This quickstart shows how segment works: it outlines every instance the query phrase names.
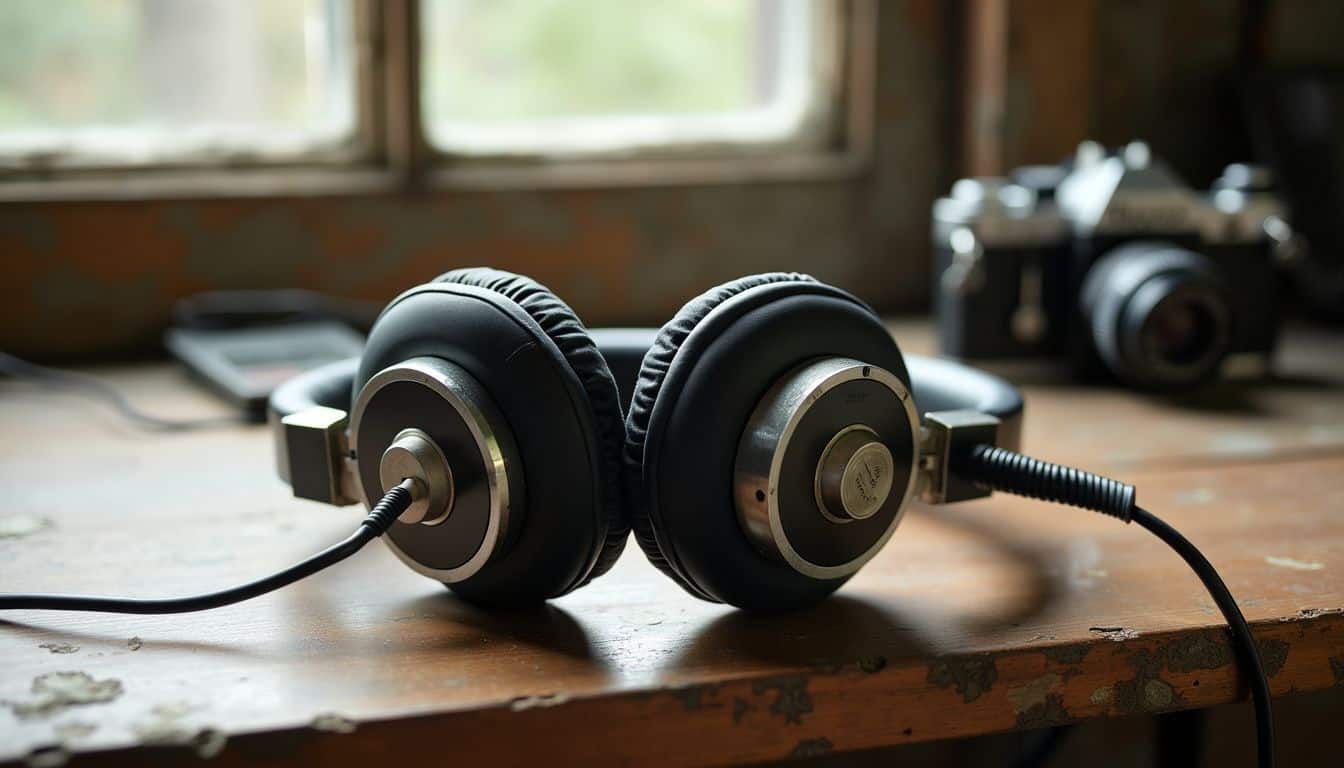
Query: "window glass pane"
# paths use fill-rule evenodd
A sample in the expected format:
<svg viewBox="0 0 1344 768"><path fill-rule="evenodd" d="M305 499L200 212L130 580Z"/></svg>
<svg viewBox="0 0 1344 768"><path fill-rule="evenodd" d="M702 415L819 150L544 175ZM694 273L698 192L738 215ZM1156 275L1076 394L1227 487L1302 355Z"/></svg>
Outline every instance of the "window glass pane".
<svg viewBox="0 0 1344 768"><path fill-rule="evenodd" d="M672 144L779 140L796 133L813 99L812 2L797 0L422 0L422 90L427 133L442 148L464 152L591 151Z"/></svg>
<svg viewBox="0 0 1344 768"><path fill-rule="evenodd" d="M122 162L168 159L188 153L289 153L350 136L353 124L352 24L348 0L3 0L0 4L0 151L8 161L45 152L56 158Z"/></svg>

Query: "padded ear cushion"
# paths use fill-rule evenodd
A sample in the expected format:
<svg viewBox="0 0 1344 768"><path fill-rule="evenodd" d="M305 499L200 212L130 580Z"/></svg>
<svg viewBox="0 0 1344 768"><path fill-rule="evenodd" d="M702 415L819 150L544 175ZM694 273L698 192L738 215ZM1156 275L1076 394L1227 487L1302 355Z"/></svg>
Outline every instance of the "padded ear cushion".
<svg viewBox="0 0 1344 768"><path fill-rule="evenodd" d="M610 570L623 551L630 526L622 496L621 475L621 449L624 438L624 422L616 383L605 361L579 318L569 306L543 285L527 277L491 268L465 268L451 271L437 278L436 282L446 282L483 288L510 298L530 316L554 342L579 380L592 408L593 423L600 446L603 501L607 522L607 533L596 562L584 583Z"/></svg>
<svg viewBox="0 0 1344 768"><path fill-rule="evenodd" d="M745 278L720 286L691 301L660 331L643 364L627 418L625 462L626 496L639 545L658 568L695 596L751 610L778 611L813 604L839 587L848 577L824 579L805 575L759 551L742 528L732 496L735 459L743 429L764 392L788 371L812 359L837 356L867 361L892 373L908 387L910 378L898 346L874 311L852 295L804 275L775 273Z"/></svg>
<svg viewBox="0 0 1344 768"><path fill-rule="evenodd" d="M710 601L718 601L681 574L661 549L651 516L641 490L645 450L653 409L671 367L682 345L700 323L726 301L754 288L778 284L794 284L804 288L822 285L812 277L798 273L767 273L745 277L723 284L704 293L685 304L670 321L663 326L644 358L626 419L625 452L626 497L632 507L632 527L637 541L652 564L693 595Z"/></svg>

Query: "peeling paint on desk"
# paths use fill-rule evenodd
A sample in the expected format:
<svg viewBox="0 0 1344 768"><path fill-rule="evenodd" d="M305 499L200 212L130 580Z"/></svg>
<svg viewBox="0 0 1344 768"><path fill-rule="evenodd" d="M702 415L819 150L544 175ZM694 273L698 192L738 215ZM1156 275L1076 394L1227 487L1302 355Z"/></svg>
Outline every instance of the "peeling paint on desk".
<svg viewBox="0 0 1344 768"><path fill-rule="evenodd" d="M1177 700L1176 694L1171 685L1160 679L1150 679L1145 682L1143 690L1144 696L1144 708L1150 711L1164 709Z"/></svg>
<svg viewBox="0 0 1344 768"><path fill-rule="evenodd" d="M1186 672L1218 669L1231 663L1233 659L1230 645L1222 637L1216 640L1207 633L1200 633L1189 637L1179 639L1167 644L1166 648L1168 653L1167 666L1173 672Z"/></svg>
<svg viewBox="0 0 1344 768"><path fill-rule="evenodd" d="M1096 634L1105 639L1115 642L1121 642L1138 638L1140 636L1137 631L1118 626L1114 627L1095 626L1089 628L1089 632Z"/></svg>
<svg viewBox="0 0 1344 768"><path fill-rule="evenodd" d="M70 758L69 753L60 745L45 745L33 749L26 756L24 761L28 768L58 768L67 764Z"/></svg>
<svg viewBox="0 0 1344 768"><path fill-rule="evenodd" d="M1159 710L1181 703L1182 699L1170 684L1159 677L1167 656L1167 649L1163 647L1153 651L1142 649L1129 656L1128 664L1136 670L1135 676L1128 680L1117 682L1112 688L1115 708L1121 713L1129 714Z"/></svg>
<svg viewBox="0 0 1344 768"><path fill-rule="evenodd" d="M1344 613L1344 608L1306 608L1299 610L1295 617L1286 617L1280 621L1292 621L1296 619L1313 619L1328 615L1335 614Z"/></svg>
<svg viewBox="0 0 1344 768"><path fill-rule="evenodd" d="M1278 567L1302 571L1317 571L1324 568L1324 564L1316 561L1305 561L1289 557L1271 556L1266 555L1264 559L1267 564Z"/></svg>
<svg viewBox="0 0 1344 768"><path fill-rule="evenodd" d="M124 690L121 682L113 677L99 681L83 671L47 673L34 678L31 687L33 698L24 702L4 702L19 719L28 719L46 717L70 707L99 704L110 702L121 696Z"/></svg>
<svg viewBox="0 0 1344 768"><path fill-rule="evenodd" d="M315 716L309 726L318 731L346 734L353 733L356 729L356 723L349 718L335 713L325 713Z"/></svg>
<svg viewBox="0 0 1344 768"><path fill-rule="evenodd" d="M137 727L135 730L142 744L149 746L178 746L191 748L199 758L208 759L215 757L226 747L228 739L226 734L216 728L206 727L191 729L168 723L160 723Z"/></svg>
<svg viewBox="0 0 1344 768"><path fill-rule="evenodd" d="M552 693L516 698L510 701L510 709L515 712L530 709L558 706L567 702L569 697L562 693Z"/></svg>
<svg viewBox="0 0 1344 768"><path fill-rule="evenodd" d="M81 740L94 733L98 728L97 724L76 720L58 724L53 729L53 733L65 744Z"/></svg>
<svg viewBox="0 0 1344 768"><path fill-rule="evenodd" d="M50 519L38 516L23 514L0 516L0 539L16 539L29 536L55 526Z"/></svg>
<svg viewBox="0 0 1344 768"><path fill-rule="evenodd" d="M714 705L705 700L711 698L717 694L719 685L695 685L674 689L670 693L675 697L680 699L686 711L694 711Z"/></svg>
<svg viewBox="0 0 1344 768"><path fill-rule="evenodd" d="M957 693L961 695L965 703L971 703L990 690L999 677L994 657L983 656L949 660L939 660L929 666L926 681L941 688L954 686Z"/></svg>
<svg viewBox="0 0 1344 768"><path fill-rule="evenodd" d="M1043 701L1018 714L1016 723L1018 728L1025 729L1035 729L1059 725L1069 720L1071 716L1063 704L1062 696L1052 693L1045 697Z"/></svg>
<svg viewBox="0 0 1344 768"><path fill-rule="evenodd" d="M1073 666L1081 663L1092 649L1091 645L1080 644L1078 645L1070 645L1056 646L1044 649L1042 653L1049 661L1059 664Z"/></svg>
<svg viewBox="0 0 1344 768"><path fill-rule="evenodd" d="M147 716L133 723L131 728L142 744L160 746L182 746L190 748L201 758L212 758L221 752L227 743L227 735L218 729L210 726L188 726L181 721L201 708L187 701L173 701L155 705Z"/></svg>
<svg viewBox="0 0 1344 768"><path fill-rule="evenodd" d="M41 643L38 647L46 650L53 654L59 654L63 655L76 653L80 650L80 646L67 643L56 643Z"/></svg>
<svg viewBox="0 0 1344 768"><path fill-rule="evenodd" d="M1257 639L1255 644L1260 655L1266 676L1270 678L1276 677L1282 670L1287 660L1289 652L1289 645L1284 641L1272 639Z"/></svg>
<svg viewBox="0 0 1344 768"><path fill-rule="evenodd" d="M1049 673L1037 678L1022 686L1010 687L1006 690L1006 696L1015 714L1020 715L1029 710L1045 703L1047 695L1056 690L1063 681L1059 674Z"/></svg>
<svg viewBox="0 0 1344 768"><path fill-rule="evenodd" d="M791 750L788 756L790 759L794 759L820 756L830 753L834 747L833 743L828 739L824 737L802 740Z"/></svg>
<svg viewBox="0 0 1344 768"><path fill-rule="evenodd" d="M753 692L758 696L774 691L775 698L770 707L771 713L784 718L785 723L801 724L803 716L813 712L813 703L808 690L808 678L800 676L784 676L753 682Z"/></svg>

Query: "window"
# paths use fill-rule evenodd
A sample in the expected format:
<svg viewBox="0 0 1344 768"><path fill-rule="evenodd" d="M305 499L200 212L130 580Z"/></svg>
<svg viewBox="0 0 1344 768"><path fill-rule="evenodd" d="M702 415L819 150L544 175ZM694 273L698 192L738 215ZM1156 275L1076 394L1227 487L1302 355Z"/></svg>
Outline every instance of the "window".
<svg viewBox="0 0 1344 768"><path fill-rule="evenodd" d="M799 136L815 115L820 93L818 73L827 60L812 43L820 7L805 0L662 0L654 2L611 0L424 0L422 7L422 93L427 136L437 148L454 153L586 153L715 143L744 144L778 142Z"/></svg>
<svg viewBox="0 0 1344 768"><path fill-rule="evenodd" d="M0 175L26 181L84 169L143 167L237 167L260 164L346 163L398 173L452 156L456 167L478 157L715 157L789 150L825 150L838 131L844 5L801 0L223 0L4 0L0 6Z"/></svg>
<svg viewBox="0 0 1344 768"><path fill-rule="evenodd" d="M0 153L8 166L151 164L190 157L226 161L242 158L281 158L341 144L351 138L355 123L352 15L348 0L5 0L0 7Z"/></svg>

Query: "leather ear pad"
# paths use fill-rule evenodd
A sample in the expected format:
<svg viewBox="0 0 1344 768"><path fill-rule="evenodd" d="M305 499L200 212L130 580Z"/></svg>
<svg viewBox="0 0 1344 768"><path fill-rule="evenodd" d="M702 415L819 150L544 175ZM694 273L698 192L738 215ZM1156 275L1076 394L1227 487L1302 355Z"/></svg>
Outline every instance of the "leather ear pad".
<svg viewBox="0 0 1344 768"><path fill-rule="evenodd" d="M909 378L898 347L873 311L853 296L801 274L773 273L744 278L708 291L687 304L662 328L643 362L626 421L625 478L636 539L652 563L696 597L756 610L782 610L816 602L846 581L808 578L758 552L741 529L732 499L732 474L740 435L759 398L783 374L806 360L827 356L847 356L881 365L909 385Z"/></svg>
<svg viewBox="0 0 1344 768"><path fill-rule="evenodd" d="M997 445L1017 451L1024 405L1021 393L1007 381L959 362L916 355L905 355L904 360L911 378L912 392L921 415L932 411L969 410L996 416L1000 421ZM658 336L659 328L592 328L589 332L615 377L625 405L628 409L644 357Z"/></svg>
<svg viewBox="0 0 1344 768"><path fill-rule="evenodd" d="M524 496L504 550L474 576L448 585L456 594L472 602L498 605L528 603L560 596L588 581L601 558L612 560L627 527L621 508L615 454L621 425L615 385L603 376L604 365L584 343L583 328L564 304L532 281L492 271L451 274L452 281L427 283L403 293L389 304L372 327L351 388L357 394L376 373L414 357L431 356L450 361L470 374L486 390L511 430L521 469ZM361 479L366 486L378 484L378 455L386 446L380 435L389 436L408 426L434 431L412 399L388 400L372 419L362 420L354 437ZM434 560L440 526L412 533L397 522L388 534L403 553L422 563Z"/></svg>
<svg viewBox="0 0 1344 768"><path fill-rule="evenodd" d="M592 408L592 418L598 441L602 464L603 500L607 523L606 536L592 571L581 585L609 571L623 551L630 527L622 496L621 479L621 451L624 439L624 422L617 385L605 361L579 318L567 304L541 284L527 277L484 267L453 270L439 277L436 281L484 288L510 298L532 318L555 344L578 379Z"/></svg>

